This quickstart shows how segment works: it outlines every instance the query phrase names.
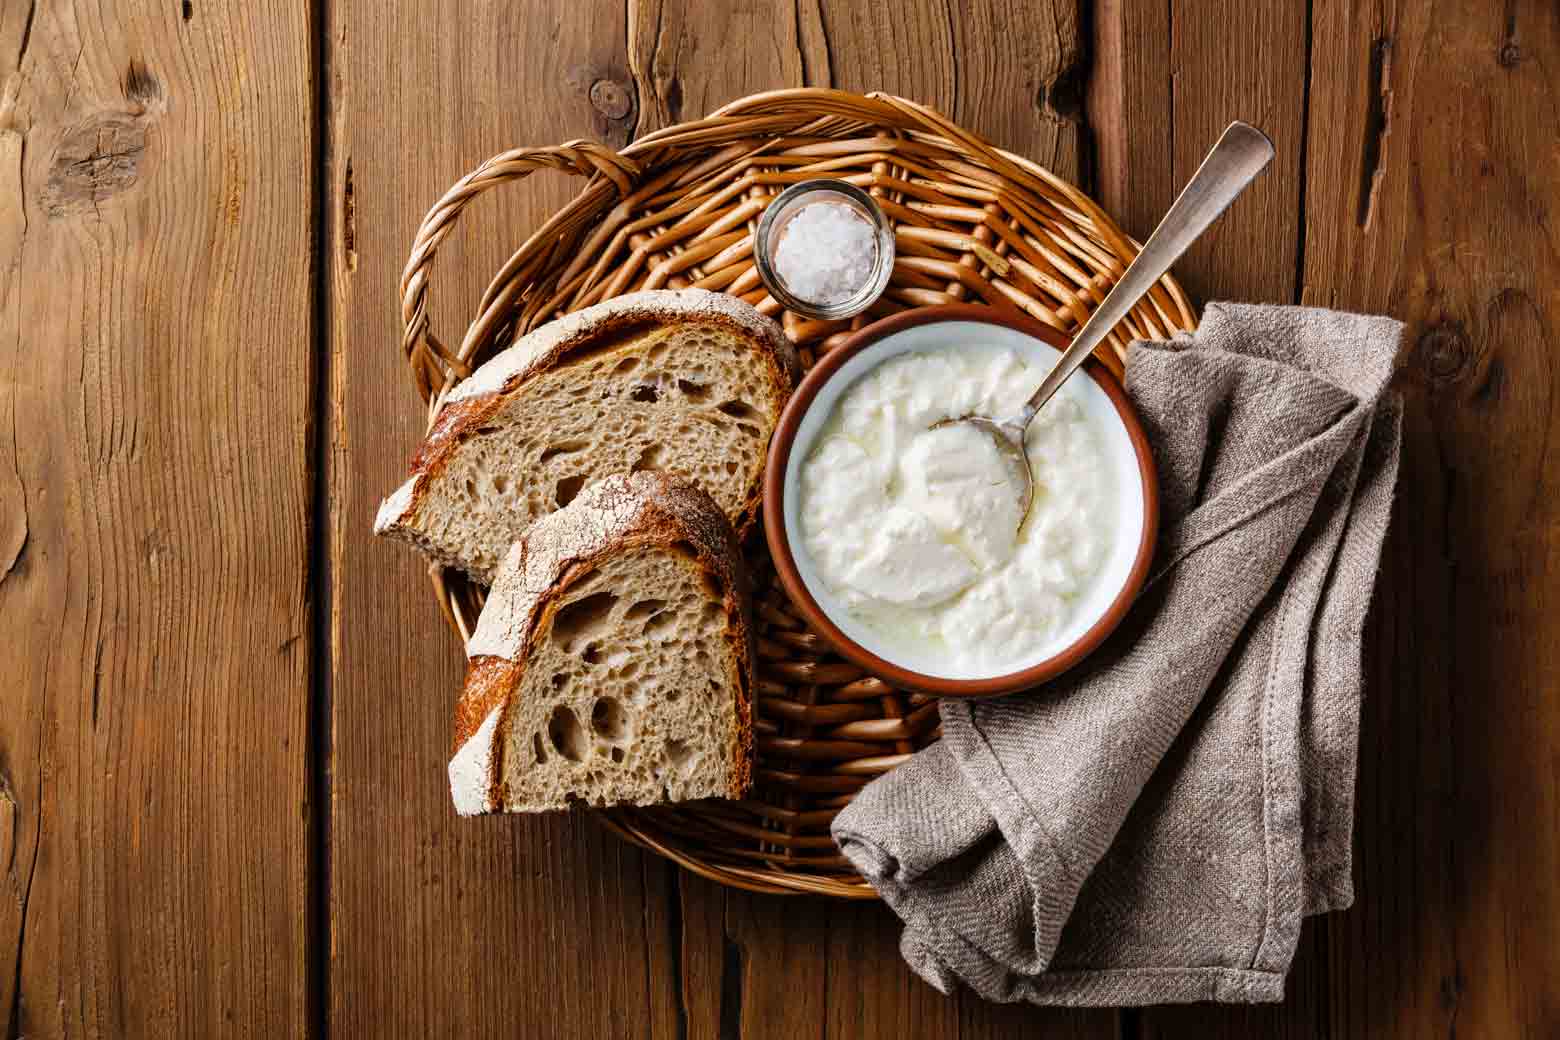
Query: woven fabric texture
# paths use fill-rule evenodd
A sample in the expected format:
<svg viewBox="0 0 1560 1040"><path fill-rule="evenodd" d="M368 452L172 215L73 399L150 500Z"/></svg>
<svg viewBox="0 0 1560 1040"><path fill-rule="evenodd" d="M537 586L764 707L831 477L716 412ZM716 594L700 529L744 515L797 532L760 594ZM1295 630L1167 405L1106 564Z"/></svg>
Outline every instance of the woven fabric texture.
<svg viewBox="0 0 1560 1040"><path fill-rule="evenodd" d="M1361 641L1397 475L1401 405L1388 386L1402 330L1393 320L1301 308L1214 304L1195 337L1132 345L1125 384L1155 447L1164 513L1153 578L1121 629L1078 670L1039 690L996 701L943 703L943 739L868 786L832 825L842 850L905 922L901 951L912 968L945 993L963 983L987 999L1077 1005L1279 1001L1304 917L1351 903L1350 850L1361 687Z"/></svg>

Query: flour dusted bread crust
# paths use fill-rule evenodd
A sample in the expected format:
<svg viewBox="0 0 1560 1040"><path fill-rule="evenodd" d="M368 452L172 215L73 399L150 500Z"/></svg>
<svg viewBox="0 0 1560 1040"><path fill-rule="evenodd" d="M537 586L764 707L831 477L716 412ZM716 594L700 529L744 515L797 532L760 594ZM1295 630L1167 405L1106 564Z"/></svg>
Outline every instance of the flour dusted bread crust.
<svg viewBox="0 0 1560 1040"><path fill-rule="evenodd" d="M768 441L800 373L794 350L777 325L735 296L692 289L628 294L561 318L532 332L486 363L449 393L424 444L413 458L410 478L380 506L374 530L412 543L440 563L461 568L485 585L514 541L537 519L569 504L587 481L612 474L663 471L697 484L714 498L742 538L752 525L760 502L763 463Z"/></svg>
<svg viewBox="0 0 1560 1040"><path fill-rule="evenodd" d="M741 797L751 779L753 654L747 580L734 536L720 509L704 491L661 473L612 476L588 486L564 509L538 520L506 556L467 648L468 672L456 715L454 751L448 770L455 807L463 815L497 811L532 812L586 805L645 804L708 797Z"/></svg>

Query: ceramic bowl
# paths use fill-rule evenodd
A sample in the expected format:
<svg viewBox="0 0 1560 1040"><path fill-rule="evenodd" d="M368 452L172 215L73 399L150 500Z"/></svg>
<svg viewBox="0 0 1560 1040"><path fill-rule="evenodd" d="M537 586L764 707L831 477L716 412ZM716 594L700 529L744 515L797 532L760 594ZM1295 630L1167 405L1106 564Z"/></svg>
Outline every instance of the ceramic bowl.
<svg viewBox="0 0 1560 1040"><path fill-rule="evenodd" d="M1033 658L1002 675L961 675L920 662L918 668L895 658L893 647L850 614L820 578L801 537L800 473L841 393L872 368L904 352L933 352L963 341L1012 348L1048 367L1069 342L1064 335L1016 312L975 305L957 304L905 311L867 326L822 358L805 377L785 409L768 451L763 518L771 555L781 581L808 623L846 658L894 686L937 696L972 697L1008 694L1040 685L1078 663L1116 628L1145 582L1159 526L1156 475L1148 440L1119 383L1101 363L1091 359L1072 379L1084 382L1077 397L1105 432L1104 454L1116 471L1117 503L1116 536L1094 587L1077 601L1073 616Z"/></svg>

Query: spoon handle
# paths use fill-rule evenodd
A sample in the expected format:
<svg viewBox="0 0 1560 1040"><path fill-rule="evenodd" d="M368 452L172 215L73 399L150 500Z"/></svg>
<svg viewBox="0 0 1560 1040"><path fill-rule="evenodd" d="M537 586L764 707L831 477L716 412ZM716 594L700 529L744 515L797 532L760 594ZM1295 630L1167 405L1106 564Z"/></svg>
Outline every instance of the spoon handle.
<svg viewBox="0 0 1560 1040"><path fill-rule="evenodd" d="M1237 120L1226 129L1120 279L1080 330L1020 413L1016 425L1024 426L1185 251L1215 221L1274 157L1274 146L1264 132Z"/></svg>

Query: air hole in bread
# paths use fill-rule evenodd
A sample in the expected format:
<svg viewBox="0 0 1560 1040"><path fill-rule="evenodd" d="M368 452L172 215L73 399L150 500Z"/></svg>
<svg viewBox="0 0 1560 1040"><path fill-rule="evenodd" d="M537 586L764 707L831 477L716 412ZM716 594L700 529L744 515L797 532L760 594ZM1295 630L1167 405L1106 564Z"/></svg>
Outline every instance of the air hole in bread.
<svg viewBox="0 0 1560 1040"><path fill-rule="evenodd" d="M717 406L718 411L737 419L753 419L758 417L758 413L752 406L741 400L734 399L722 403Z"/></svg>
<svg viewBox="0 0 1560 1040"><path fill-rule="evenodd" d="M757 426L747 422L738 422L737 425L739 430L745 435L753 438L757 438L761 437L761 432Z"/></svg>
<svg viewBox="0 0 1560 1040"><path fill-rule="evenodd" d="M669 344L663 341L652 346L647 352L646 357L652 363L658 362L665 357L669 349Z"/></svg>
<svg viewBox="0 0 1560 1040"><path fill-rule="evenodd" d="M536 764L540 765L546 762L547 757L543 747L540 733L532 733L532 743L533 757Z"/></svg>
<svg viewBox="0 0 1560 1040"><path fill-rule="evenodd" d="M492 480L492 485L495 491L501 494L508 490L509 484L509 480L507 475L503 473L494 473Z"/></svg>
<svg viewBox="0 0 1560 1040"><path fill-rule="evenodd" d="M635 401L650 403L658 402L661 392L653 385L646 383L641 383L631 391L630 398Z"/></svg>
<svg viewBox="0 0 1560 1040"><path fill-rule="evenodd" d="M725 616L724 604L720 602L709 602L703 606L700 619L700 629L702 633L712 634L720 629Z"/></svg>
<svg viewBox="0 0 1560 1040"><path fill-rule="evenodd" d="M711 391L709 386L691 380L679 378L676 383L679 389L690 401L701 402L705 400L710 396Z"/></svg>
<svg viewBox="0 0 1560 1040"><path fill-rule="evenodd" d="M579 721L572 710L567 705L557 705L553 709L548 721L547 728L549 740L555 750L566 759L575 762L581 761L586 747L586 737Z"/></svg>
<svg viewBox="0 0 1560 1040"><path fill-rule="evenodd" d="M563 478L557 482L555 488L555 498L556 504L560 509L569 504L578 494L587 480L587 474L582 474Z"/></svg>
<svg viewBox="0 0 1560 1040"><path fill-rule="evenodd" d="M699 556L694 544L684 539L675 540L668 548L672 553L680 553L695 559Z"/></svg>
<svg viewBox="0 0 1560 1040"><path fill-rule="evenodd" d="M591 723L592 730L599 736L611 742L621 741L628 733L628 716L621 703L615 697L605 696L597 698L592 710Z"/></svg>
<svg viewBox="0 0 1560 1040"><path fill-rule="evenodd" d="M538 464L544 464L553 458L562 455L572 454L582 451L591 446L591 441L582 439L572 439L554 443L542 452L538 460Z"/></svg>
<svg viewBox="0 0 1560 1040"><path fill-rule="evenodd" d="M553 619L552 638L567 652L573 652L576 645L605 628L611 611L618 597L610 591L602 591L578 599L560 608Z"/></svg>
<svg viewBox="0 0 1560 1040"><path fill-rule="evenodd" d="M661 599L645 599L637 602L630 606L624 615L624 621L634 621L649 617L661 611L666 606L666 601Z"/></svg>
<svg viewBox="0 0 1560 1040"><path fill-rule="evenodd" d="M638 357L628 356L619 361L612 371L613 375L622 375L633 371L640 365L640 360Z"/></svg>
<svg viewBox="0 0 1560 1040"><path fill-rule="evenodd" d="M601 661L601 652L599 646L595 643L591 643L586 646L581 655L583 661L588 664L595 665Z"/></svg>
<svg viewBox="0 0 1560 1040"><path fill-rule="evenodd" d="M670 631L677 625L678 615L672 611L664 611L651 617L644 626L643 632L647 638L658 639Z"/></svg>
<svg viewBox="0 0 1560 1040"><path fill-rule="evenodd" d="M555 691L560 691L569 684L572 677L566 674L559 673L552 676L550 681L552 686Z"/></svg>
<svg viewBox="0 0 1560 1040"><path fill-rule="evenodd" d="M675 768L681 769L688 761L693 753L690 745L686 741L675 739L668 739L665 746L665 759L667 763Z"/></svg>
<svg viewBox="0 0 1560 1040"><path fill-rule="evenodd" d="M739 469L738 462L728 459L723 462L722 468L729 475L736 475Z"/></svg>
<svg viewBox="0 0 1560 1040"><path fill-rule="evenodd" d="M614 746L610 751L611 760L615 763L621 763L624 761L625 753L623 748Z"/></svg>
<svg viewBox="0 0 1560 1040"><path fill-rule="evenodd" d="M662 445L655 444L645 447L630 468L630 472L653 471L662 469L662 460L664 453L664 449Z"/></svg>
<svg viewBox="0 0 1560 1040"><path fill-rule="evenodd" d="M474 479L467 479L464 484L464 490L467 497L475 502L477 496L476 485Z"/></svg>

